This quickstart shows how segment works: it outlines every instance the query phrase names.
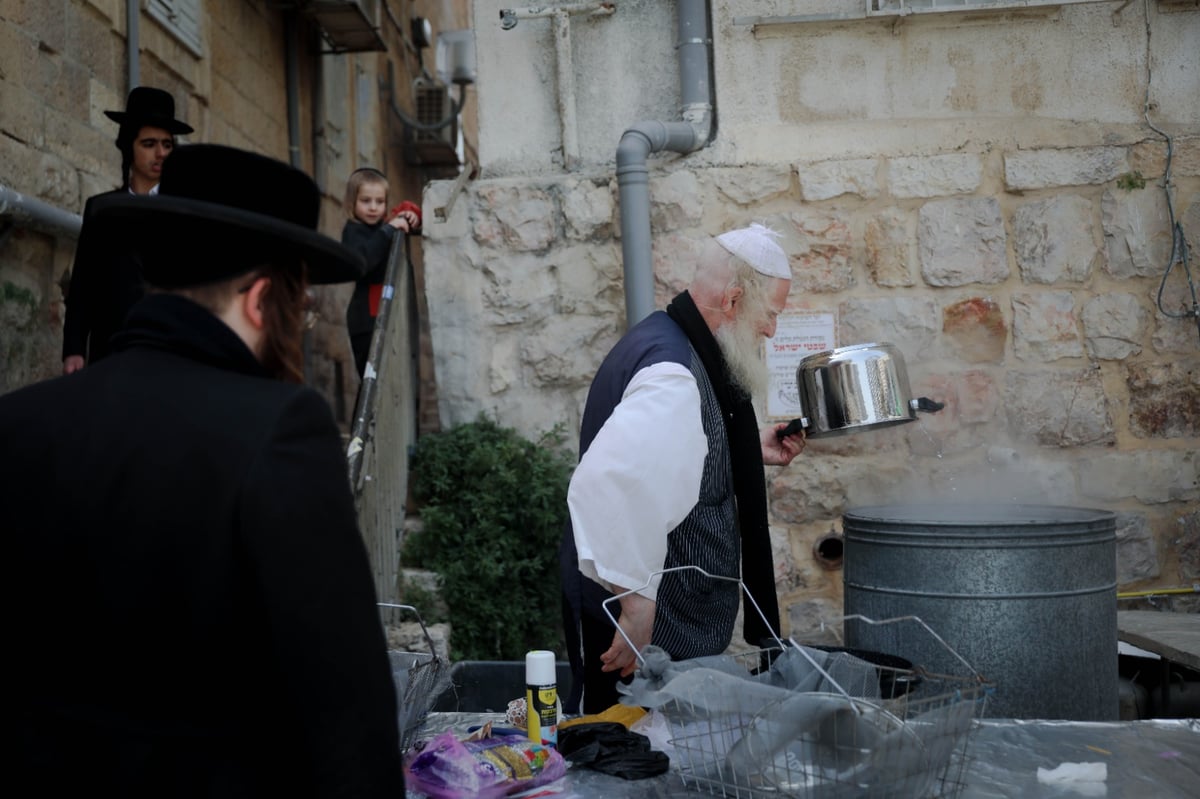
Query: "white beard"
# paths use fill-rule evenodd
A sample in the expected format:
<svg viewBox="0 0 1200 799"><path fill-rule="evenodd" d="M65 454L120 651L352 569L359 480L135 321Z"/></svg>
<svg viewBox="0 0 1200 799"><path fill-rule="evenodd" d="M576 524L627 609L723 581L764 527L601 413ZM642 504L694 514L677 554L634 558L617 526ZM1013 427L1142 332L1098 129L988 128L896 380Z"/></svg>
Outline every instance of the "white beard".
<svg viewBox="0 0 1200 799"><path fill-rule="evenodd" d="M733 323L724 325L717 329L715 337L723 356L732 380L748 394L753 397L760 397L765 394L768 384L769 374L760 349L761 337L754 324L747 319L750 314L740 314Z"/></svg>

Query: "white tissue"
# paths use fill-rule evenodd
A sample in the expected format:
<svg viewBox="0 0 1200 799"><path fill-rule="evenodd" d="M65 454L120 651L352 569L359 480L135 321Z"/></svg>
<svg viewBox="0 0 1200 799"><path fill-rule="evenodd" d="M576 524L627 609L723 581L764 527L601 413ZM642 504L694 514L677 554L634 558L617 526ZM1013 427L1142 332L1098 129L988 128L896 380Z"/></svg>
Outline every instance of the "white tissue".
<svg viewBox="0 0 1200 799"><path fill-rule="evenodd" d="M1098 797L1106 795L1107 764L1102 762L1084 762L1080 763L1063 763L1052 769L1037 768L1038 782L1044 784L1062 785L1083 796Z"/></svg>

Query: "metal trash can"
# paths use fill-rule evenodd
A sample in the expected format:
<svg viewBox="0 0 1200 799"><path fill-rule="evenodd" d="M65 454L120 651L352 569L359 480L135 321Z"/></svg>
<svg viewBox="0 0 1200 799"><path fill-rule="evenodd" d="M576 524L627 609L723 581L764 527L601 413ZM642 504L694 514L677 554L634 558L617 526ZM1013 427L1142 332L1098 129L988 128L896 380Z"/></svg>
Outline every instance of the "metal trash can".
<svg viewBox="0 0 1200 799"><path fill-rule="evenodd" d="M846 616L861 615L874 620L917 615L983 676L998 685L989 701L988 716L1002 718L1116 721L1119 717L1116 605L1116 521L1113 512L1088 508L980 503L959 505L892 505L855 508L844 513L844 605ZM951 662L945 649L924 641L895 640L895 630L845 620L846 645L894 653L932 672L957 673L962 664Z"/></svg>

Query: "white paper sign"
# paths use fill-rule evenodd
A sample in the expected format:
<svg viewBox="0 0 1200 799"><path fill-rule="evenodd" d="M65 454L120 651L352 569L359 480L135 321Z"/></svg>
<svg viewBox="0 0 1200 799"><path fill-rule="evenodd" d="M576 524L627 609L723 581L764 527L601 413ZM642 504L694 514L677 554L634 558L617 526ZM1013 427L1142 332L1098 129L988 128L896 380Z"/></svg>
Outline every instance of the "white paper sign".
<svg viewBox="0 0 1200 799"><path fill-rule="evenodd" d="M775 337L765 340L766 363L769 373L769 385L766 404L766 417L770 420L791 419L802 415L796 378L796 370L801 360L806 356L834 348L834 314L826 312L786 312L778 317Z"/></svg>

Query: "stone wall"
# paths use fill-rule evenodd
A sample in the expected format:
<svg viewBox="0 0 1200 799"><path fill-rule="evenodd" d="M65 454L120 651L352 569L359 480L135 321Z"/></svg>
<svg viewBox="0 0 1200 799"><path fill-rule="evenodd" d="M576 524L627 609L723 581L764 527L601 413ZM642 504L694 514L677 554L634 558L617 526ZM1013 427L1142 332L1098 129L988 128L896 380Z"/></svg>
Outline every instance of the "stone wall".
<svg viewBox="0 0 1200 799"><path fill-rule="evenodd" d="M1054 62L1104 57L1081 51L1115 35L1124 43L1104 71L1122 90L1089 108L1072 98L1069 118L1017 111L990 71L1011 68L983 45L990 33L1005 53L1036 23L943 21L884 41L876 27L796 34L805 44L847 52L924 47L940 53L974 40L980 52L959 48L953 74L876 72L877 92L836 96L804 118L784 113L798 93L822 97L803 76L779 71L784 26L746 36L727 16L754 4L714 2L719 133L706 151L651 159L653 258L658 306L687 284L702 237L756 220L780 230L795 273L788 310L833 313L838 345L881 340L897 344L905 355L914 394L946 401L946 409L901 427L814 442L790 468L766 470L779 585L791 632L807 636L841 611L841 573L814 558L813 545L841 528L841 513L855 506L902 501L965 502L987 499L1101 507L1119 513L1119 581L1126 588L1190 585L1200 578L1200 336L1195 319L1178 319L1193 303L1185 273L1178 264L1162 282L1173 247L1163 177L1167 151L1164 138L1138 120L1146 71L1141 11L1114 34L1110 10L1071 8L1035 24ZM443 426L466 422L482 411L531 435L561 422L574 436L588 385L602 357L624 329L619 216L611 161L564 172L552 153L525 157L504 139L489 149L489 121L522 115L532 140L554 139L558 119L544 113L545 95L524 104L519 93L554 90L517 84L497 118L480 108L486 174L457 199L449 219L426 233L427 289ZM1192 279L1200 285L1195 253L1200 234L1200 121L1194 101L1200 82L1194 70L1167 78L1171 106L1155 109L1172 120L1172 206L1191 248ZM1200 33L1200 15L1180 13L1165 21L1150 12L1166 43L1155 64L1195 64L1195 50L1179 50L1188 35ZM1100 92L1087 77L1035 71L1026 94L1059 97ZM476 13L481 64L507 50L502 34L483 30L492 0L477 0ZM893 98L927 96L919 81L946 82L948 92L914 108L921 120L906 119ZM639 75L607 72L608 94L627 94ZM437 182L426 189L426 207L445 205L453 189ZM596 73L577 62L577 78Z"/></svg>

